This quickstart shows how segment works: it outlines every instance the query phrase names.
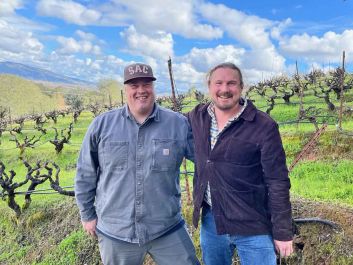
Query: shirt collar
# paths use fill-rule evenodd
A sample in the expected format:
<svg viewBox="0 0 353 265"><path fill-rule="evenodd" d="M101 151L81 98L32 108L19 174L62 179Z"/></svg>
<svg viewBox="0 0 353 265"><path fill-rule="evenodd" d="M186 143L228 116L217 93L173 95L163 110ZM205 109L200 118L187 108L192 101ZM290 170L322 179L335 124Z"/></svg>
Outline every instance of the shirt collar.
<svg viewBox="0 0 353 265"><path fill-rule="evenodd" d="M150 119L154 119L154 121L159 121L159 117L160 107L158 104L154 103L153 110L151 114L150 114L146 120L146 121ZM131 113L127 104L125 104L122 111L122 115L126 118L130 118L130 119L135 121L135 119L133 115Z"/></svg>
<svg viewBox="0 0 353 265"><path fill-rule="evenodd" d="M241 98L239 103L241 106L241 108L239 112L237 113L232 117L227 121L230 122L231 122L238 119L243 113L246 108L248 104L248 100L245 98ZM214 104L212 101L207 108L207 110L209 114L212 118L213 119L215 119Z"/></svg>

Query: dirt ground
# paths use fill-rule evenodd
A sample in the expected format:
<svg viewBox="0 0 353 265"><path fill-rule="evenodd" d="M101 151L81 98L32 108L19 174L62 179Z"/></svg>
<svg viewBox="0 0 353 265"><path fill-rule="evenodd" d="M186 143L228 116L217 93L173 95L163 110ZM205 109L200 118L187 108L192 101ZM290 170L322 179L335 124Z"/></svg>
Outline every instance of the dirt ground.
<svg viewBox="0 0 353 265"><path fill-rule="evenodd" d="M295 250L295 254L290 258L281 263L284 264L327 265L335 264L340 265L353 265L353 207L345 206L324 202L317 202L300 198L292 198L293 218L319 218L323 220L327 220L335 223L338 227L333 227L329 225L316 222L310 222L297 224L297 231L294 242Z"/></svg>

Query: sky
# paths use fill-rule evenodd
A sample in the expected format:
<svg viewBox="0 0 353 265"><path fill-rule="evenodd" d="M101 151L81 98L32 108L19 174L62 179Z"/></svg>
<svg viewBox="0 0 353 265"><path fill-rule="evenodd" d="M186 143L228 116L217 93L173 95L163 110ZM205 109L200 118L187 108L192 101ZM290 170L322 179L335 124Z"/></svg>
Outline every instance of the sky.
<svg viewBox="0 0 353 265"><path fill-rule="evenodd" d="M300 73L307 73L311 68L329 70L342 65L342 54L345 50L345 66L348 71L352 70L353 56L353 0L316 0L296 1L270 0L266 1L220 0L83 0L0 0L0 61L12 61L46 69L64 75L98 83L105 79L114 79L122 83L123 68L130 63L143 62L151 65L157 78L156 89L158 93L169 93L170 87L167 59L172 58L174 78L177 90L183 92L193 87L206 92L205 75L209 69L219 63L232 61L242 69L246 86L279 75L292 76L295 72L297 61Z"/></svg>

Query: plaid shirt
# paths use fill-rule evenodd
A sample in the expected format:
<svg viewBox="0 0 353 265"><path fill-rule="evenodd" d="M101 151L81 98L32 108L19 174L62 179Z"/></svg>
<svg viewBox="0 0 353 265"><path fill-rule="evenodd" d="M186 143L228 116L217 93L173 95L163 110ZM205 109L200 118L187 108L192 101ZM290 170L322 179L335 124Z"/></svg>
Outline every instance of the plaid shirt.
<svg viewBox="0 0 353 265"><path fill-rule="evenodd" d="M214 104L211 102L207 109L208 112L211 117L210 137L211 149L211 151L214 147L221 133L227 128L234 122L237 121L245 109L247 105L247 100L243 98L243 103L242 107L238 113L233 117L228 120L224 127L221 131L219 131L217 121L214 110ZM204 200L206 201L208 205L212 206L210 188L210 186L208 182Z"/></svg>

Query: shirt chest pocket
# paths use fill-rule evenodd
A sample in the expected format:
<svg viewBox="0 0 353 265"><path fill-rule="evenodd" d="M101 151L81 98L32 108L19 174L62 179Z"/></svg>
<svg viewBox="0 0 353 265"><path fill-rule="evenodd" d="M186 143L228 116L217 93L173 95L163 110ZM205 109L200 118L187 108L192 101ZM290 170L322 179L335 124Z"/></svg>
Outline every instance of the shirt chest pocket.
<svg viewBox="0 0 353 265"><path fill-rule="evenodd" d="M103 151L104 163L105 167L112 169L125 170L127 169L128 165L128 159L129 143L124 141L115 141L113 142L106 142L103 147Z"/></svg>
<svg viewBox="0 0 353 265"><path fill-rule="evenodd" d="M178 148L177 141L172 139L153 139L152 142L153 149L152 154L152 170L159 171L164 171L177 170L178 150Z"/></svg>

